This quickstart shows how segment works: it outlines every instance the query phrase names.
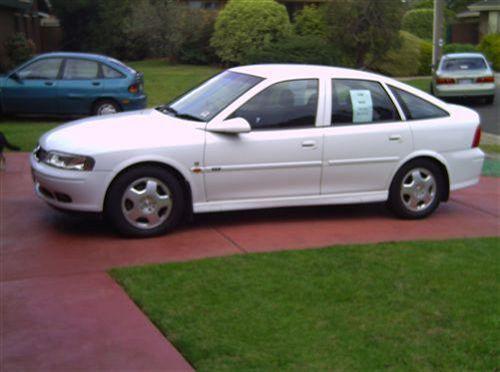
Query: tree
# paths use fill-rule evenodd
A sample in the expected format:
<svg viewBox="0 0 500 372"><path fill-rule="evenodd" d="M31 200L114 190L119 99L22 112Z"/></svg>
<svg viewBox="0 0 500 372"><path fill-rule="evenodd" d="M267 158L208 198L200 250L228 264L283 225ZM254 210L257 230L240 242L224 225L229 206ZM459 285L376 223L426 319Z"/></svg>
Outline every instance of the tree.
<svg viewBox="0 0 500 372"><path fill-rule="evenodd" d="M349 57L353 64L358 68L369 67L371 62L375 61L400 42L398 34L404 9L402 0L386 0L382 1L364 0L331 0L327 8L327 18L329 25L329 35L331 42L339 47L345 55Z"/></svg>
<svg viewBox="0 0 500 372"><path fill-rule="evenodd" d="M273 0L261 0L257 1L237 0L231 0L220 13L216 21L214 34L211 39L211 44L222 61L230 63L243 63L245 55L249 50L259 50L291 34L292 29L286 8L282 5Z"/></svg>
<svg viewBox="0 0 500 372"><path fill-rule="evenodd" d="M300 36L315 36L323 38L326 38L327 34L327 26L326 15L324 9L314 6L305 6L304 8L296 13L295 18L293 25L295 33Z"/></svg>

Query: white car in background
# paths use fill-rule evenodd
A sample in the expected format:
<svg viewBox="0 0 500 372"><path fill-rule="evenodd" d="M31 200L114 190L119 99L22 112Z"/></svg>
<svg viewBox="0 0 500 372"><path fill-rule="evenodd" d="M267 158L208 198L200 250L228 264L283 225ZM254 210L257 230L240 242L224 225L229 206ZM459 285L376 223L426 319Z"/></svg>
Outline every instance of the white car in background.
<svg viewBox="0 0 500 372"><path fill-rule="evenodd" d="M384 202L399 216L406 218L421 218L430 215L441 202L448 199L450 191L477 184L485 155L478 147L481 134L478 114L468 108L447 104L434 97L395 80L371 73L339 68L303 65L255 65L233 68L221 73L167 105L141 111L78 120L43 134L31 158L36 193L45 201L58 208L81 211L103 212L121 233L133 236L152 236L171 230L186 214L247 209L355 203Z"/></svg>
<svg viewBox="0 0 500 372"><path fill-rule="evenodd" d="M484 55L477 53L452 53L443 56L435 73L431 85L431 93L440 98L467 97L471 97L484 98L487 104L493 104L495 96L495 77L494 72Z"/></svg>

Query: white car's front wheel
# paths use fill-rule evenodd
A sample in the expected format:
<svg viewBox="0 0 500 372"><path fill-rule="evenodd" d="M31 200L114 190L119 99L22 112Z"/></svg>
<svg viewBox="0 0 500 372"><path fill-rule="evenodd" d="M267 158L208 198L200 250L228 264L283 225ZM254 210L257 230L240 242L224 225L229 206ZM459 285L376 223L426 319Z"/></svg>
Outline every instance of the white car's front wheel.
<svg viewBox="0 0 500 372"><path fill-rule="evenodd" d="M113 182L108 191L105 206L105 215L119 232L127 236L142 237L148 237L162 234L174 228L181 221L185 206L185 197L179 180L171 173L160 167L146 165L130 169L122 174Z"/></svg>
<svg viewBox="0 0 500 372"><path fill-rule="evenodd" d="M426 217L434 212L439 205L442 197L444 182L443 174L439 166L432 161L425 159L418 159L403 166L397 173L391 185L388 202L391 209L399 216L403 218L417 219Z"/></svg>

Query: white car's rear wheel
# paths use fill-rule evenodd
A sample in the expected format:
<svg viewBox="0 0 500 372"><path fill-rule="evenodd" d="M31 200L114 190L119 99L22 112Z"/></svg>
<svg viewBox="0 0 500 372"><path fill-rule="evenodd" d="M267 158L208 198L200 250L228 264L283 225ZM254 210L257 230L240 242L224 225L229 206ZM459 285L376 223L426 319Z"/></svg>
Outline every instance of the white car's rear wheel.
<svg viewBox="0 0 500 372"><path fill-rule="evenodd" d="M181 220L185 207L185 197L179 180L171 173L159 167L148 165L131 169L118 177L111 185L107 195L105 206L105 214L119 232L127 236L146 237L162 234L174 228Z"/></svg>
<svg viewBox="0 0 500 372"><path fill-rule="evenodd" d="M403 166L397 173L391 185L389 197L389 206L397 215L403 218L423 218L433 213L440 203L443 193L444 182L442 172L439 166L430 160L424 159L418 159Z"/></svg>

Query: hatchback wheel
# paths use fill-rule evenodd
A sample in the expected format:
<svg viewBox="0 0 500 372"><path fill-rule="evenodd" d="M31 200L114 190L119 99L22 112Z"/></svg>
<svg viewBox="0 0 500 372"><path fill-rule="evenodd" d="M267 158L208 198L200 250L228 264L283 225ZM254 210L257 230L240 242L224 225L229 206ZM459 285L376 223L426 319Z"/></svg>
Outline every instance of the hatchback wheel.
<svg viewBox="0 0 500 372"><path fill-rule="evenodd" d="M111 100L100 100L94 105L93 112L94 115L105 115L114 114L121 111L120 108L117 103Z"/></svg>
<svg viewBox="0 0 500 372"><path fill-rule="evenodd" d="M185 197L180 183L175 176L162 168L151 166L145 166L138 168L134 168L119 176L112 184L108 192L105 207L105 214L119 232L127 236L148 237L162 234L174 228L181 220L185 207Z"/></svg>
<svg viewBox="0 0 500 372"><path fill-rule="evenodd" d="M399 170L394 179L390 189L389 200L389 206L398 216L411 219L423 218L431 214L438 206L440 202L444 185L443 177L441 169L434 162L422 159L411 162L404 166Z"/></svg>

